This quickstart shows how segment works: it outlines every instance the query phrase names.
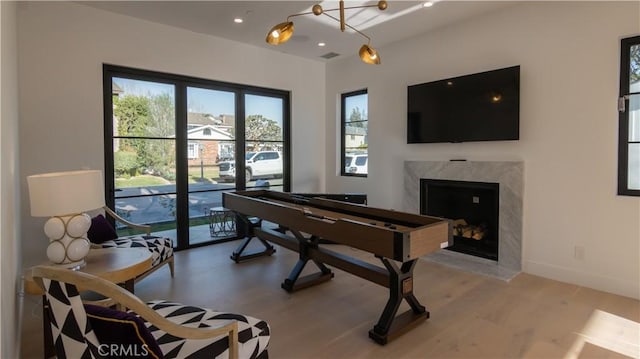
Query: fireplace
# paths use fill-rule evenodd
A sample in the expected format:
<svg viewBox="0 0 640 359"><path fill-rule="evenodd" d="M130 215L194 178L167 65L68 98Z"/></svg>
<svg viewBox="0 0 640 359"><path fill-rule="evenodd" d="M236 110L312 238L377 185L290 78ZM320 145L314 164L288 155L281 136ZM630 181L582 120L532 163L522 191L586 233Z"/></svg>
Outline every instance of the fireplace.
<svg viewBox="0 0 640 359"><path fill-rule="evenodd" d="M493 183L499 184L499 215L497 238L499 255L497 261L464 254L449 250L440 250L424 257L427 260L472 272L484 274L507 280L522 270L523 210L524 188L524 162L520 161L444 161L438 160L430 161L419 160L404 162L404 180L403 209L408 212L415 213L421 213L421 179L429 179Z"/></svg>
<svg viewBox="0 0 640 359"><path fill-rule="evenodd" d="M453 240L454 244L446 249L493 260L498 261L499 235L499 183L462 181L437 179L424 179L420 180L420 213L428 215L446 218L452 220Z"/></svg>

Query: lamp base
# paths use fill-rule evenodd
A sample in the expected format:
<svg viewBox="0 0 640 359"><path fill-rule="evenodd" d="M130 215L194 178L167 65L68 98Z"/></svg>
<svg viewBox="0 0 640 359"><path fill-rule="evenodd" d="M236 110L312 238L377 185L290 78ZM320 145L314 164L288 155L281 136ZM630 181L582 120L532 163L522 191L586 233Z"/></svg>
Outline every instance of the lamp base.
<svg viewBox="0 0 640 359"><path fill-rule="evenodd" d="M75 215L59 217L51 217L45 224L45 233L49 237L50 241L47 251L47 257L56 265L66 268L81 268L85 263L84 259L90 250L90 244L87 238L87 231L90 227L91 221L90 217L85 214L75 214Z"/></svg>

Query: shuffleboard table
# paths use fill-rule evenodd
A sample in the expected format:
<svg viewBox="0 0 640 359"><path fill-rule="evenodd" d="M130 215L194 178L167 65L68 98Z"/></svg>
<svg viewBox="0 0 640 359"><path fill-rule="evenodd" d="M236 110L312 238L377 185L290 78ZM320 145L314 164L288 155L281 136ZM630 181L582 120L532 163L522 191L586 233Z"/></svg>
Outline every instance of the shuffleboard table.
<svg viewBox="0 0 640 359"><path fill-rule="evenodd" d="M452 239L450 222L445 219L376 208L322 198L310 198L293 194L266 190L227 192L223 193L223 206L235 212L241 220L251 225L251 217L275 223L280 226L272 229L264 227L253 226L251 236L257 237L267 248L264 253L270 255L276 250L269 250L270 242L299 253L299 260L282 284L282 288L291 292L330 280L334 275L327 265L332 266L385 287L389 289L389 298L377 323L369 332L369 338L382 345L429 317L429 313L413 294L413 271L419 257L449 245ZM320 245L320 239L353 247L371 253L382 261L384 268L334 251ZM302 270L310 261L318 267L318 272L301 277ZM404 314L396 315L403 299L411 306Z"/></svg>

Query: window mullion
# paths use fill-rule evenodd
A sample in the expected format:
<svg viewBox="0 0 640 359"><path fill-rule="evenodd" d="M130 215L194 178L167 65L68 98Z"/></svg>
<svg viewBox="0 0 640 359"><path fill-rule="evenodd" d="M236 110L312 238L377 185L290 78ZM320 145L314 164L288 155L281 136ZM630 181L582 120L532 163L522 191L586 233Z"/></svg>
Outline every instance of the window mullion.
<svg viewBox="0 0 640 359"><path fill-rule="evenodd" d="M640 154L638 150L638 134L640 110L639 102L636 96L640 95L640 36L622 39L621 43L620 80L619 118L619 140L618 163L618 194L623 195L640 196Z"/></svg>

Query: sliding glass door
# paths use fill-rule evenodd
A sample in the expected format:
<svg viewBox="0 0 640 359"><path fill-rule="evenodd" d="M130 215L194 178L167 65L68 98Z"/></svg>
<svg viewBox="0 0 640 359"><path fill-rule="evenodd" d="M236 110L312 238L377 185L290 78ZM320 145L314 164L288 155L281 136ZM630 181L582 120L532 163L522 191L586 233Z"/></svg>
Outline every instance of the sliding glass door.
<svg viewBox="0 0 640 359"><path fill-rule="evenodd" d="M134 222L151 224L155 234L172 238L177 249L227 240L236 238L233 231L213 231L215 218L210 215L222 207L222 193L226 191L267 188L280 191L288 191L290 185L289 92L260 88L115 66L104 65L105 155L106 203L124 217Z"/></svg>

